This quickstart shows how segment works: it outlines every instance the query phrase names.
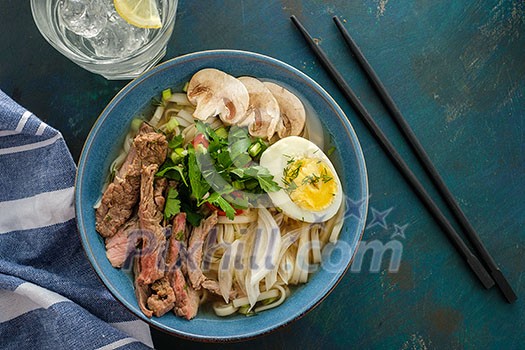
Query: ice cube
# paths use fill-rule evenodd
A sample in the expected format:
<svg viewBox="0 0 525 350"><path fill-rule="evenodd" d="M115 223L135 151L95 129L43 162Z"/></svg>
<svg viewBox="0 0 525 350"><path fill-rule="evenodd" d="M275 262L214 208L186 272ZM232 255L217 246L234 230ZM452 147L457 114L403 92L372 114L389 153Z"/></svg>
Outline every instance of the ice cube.
<svg viewBox="0 0 525 350"><path fill-rule="evenodd" d="M118 58L123 56L126 52L125 47L127 39L127 34L121 31L115 30L114 26L107 25L99 34L93 37L88 39L89 42L92 46L97 56L113 58Z"/></svg>
<svg viewBox="0 0 525 350"><path fill-rule="evenodd" d="M89 43L91 44L96 54L100 56L115 58L119 58L131 54L147 43L149 39L148 36L149 30L133 26L120 17L114 8L110 8L107 13L107 23L103 30L97 35L89 39Z"/></svg>
<svg viewBox="0 0 525 350"><path fill-rule="evenodd" d="M67 29L82 37L89 38L93 37L99 34L106 25L107 21L107 5L102 0L62 0L59 5L59 20Z"/></svg>
<svg viewBox="0 0 525 350"><path fill-rule="evenodd" d="M134 27L130 28L130 34L128 38L127 48L128 54L136 51L149 42L149 29Z"/></svg>

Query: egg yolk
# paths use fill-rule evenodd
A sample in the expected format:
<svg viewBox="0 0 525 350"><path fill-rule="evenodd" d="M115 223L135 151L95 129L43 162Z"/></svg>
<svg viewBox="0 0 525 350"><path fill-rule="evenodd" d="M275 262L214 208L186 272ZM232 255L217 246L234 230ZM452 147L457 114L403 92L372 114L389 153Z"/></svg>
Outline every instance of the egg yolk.
<svg viewBox="0 0 525 350"><path fill-rule="evenodd" d="M303 209L311 211L318 211L326 209L333 201L337 190L337 185L332 172L325 162L319 159L309 158L303 158L298 160L290 159L287 165L283 172L283 178L284 188L294 203Z"/></svg>

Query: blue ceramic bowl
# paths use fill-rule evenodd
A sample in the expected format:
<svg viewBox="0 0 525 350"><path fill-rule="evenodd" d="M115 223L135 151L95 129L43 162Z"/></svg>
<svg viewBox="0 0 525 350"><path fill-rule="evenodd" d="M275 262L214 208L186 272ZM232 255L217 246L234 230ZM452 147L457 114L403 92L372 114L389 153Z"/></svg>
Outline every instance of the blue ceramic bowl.
<svg viewBox="0 0 525 350"><path fill-rule="evenodd" d="M101 114L89 134L80 158L76 182L76 209L78 225L83 246L91 263L105 285L120 302L133 313L153 326L175 335L201 341L236 341L261 335L288 324L302 316L322 301L339 282L350 265L365 226L368 191L365 163L357 136L342 110L323 88L302 72L273 58L249 52L226 50L217 50L194 53L179 57L159 65L131 82L118 93ZM133 117L150 106L152 98L160 96L162 89L182 87L196 71L207 67L217 68L235 76L248 75L283 83L297 92L314 107L325 130L330 135L337 150L332 157L347 197L355 202L363 199L361 220L355 215L347 216L338 243L323 251L324 257L323 263L306 284L295 288L291 295L281 306L261 313L254 317L239 315L223 318L216 317L212 312L200 311L195 319L188 321L169 313L163 317L149 319L142 314L136 301L131 276L111 266L106 257L103 240L95 230L95 218L93 206L98 199L111 162L117 153Z"/></svg>

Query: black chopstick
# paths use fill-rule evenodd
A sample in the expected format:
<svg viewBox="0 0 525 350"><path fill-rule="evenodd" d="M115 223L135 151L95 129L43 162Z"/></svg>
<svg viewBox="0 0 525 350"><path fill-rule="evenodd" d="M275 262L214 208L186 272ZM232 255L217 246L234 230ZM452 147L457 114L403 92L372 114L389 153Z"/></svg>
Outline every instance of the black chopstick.
<svg viewBox="0 0 525 350"><path fill-rule="evenodd" d="M315 42L304 27L295 16L291 16L291 19L303 36L322 64L332 77L347 99L370 131L407 181L412 187L416 194L442 229L485 288L491 288L495 283L484 267L477 258L466 245L447 219L443 214L414 174L386 136L372 118L370 114L366 109L324 52Z"/></svg>
<svg viewBox="0 0 525 350"><path fill-rule="evenodd" d="M489 271L499 289L510 304L517 300L517 296L476 232L445 183L426 152L390 95L376 73L338 17L334 15L333 19L336 25L350 49L369 79L372 83L385 106L389 111L407 141L448 206L483 262Z"/></svg>

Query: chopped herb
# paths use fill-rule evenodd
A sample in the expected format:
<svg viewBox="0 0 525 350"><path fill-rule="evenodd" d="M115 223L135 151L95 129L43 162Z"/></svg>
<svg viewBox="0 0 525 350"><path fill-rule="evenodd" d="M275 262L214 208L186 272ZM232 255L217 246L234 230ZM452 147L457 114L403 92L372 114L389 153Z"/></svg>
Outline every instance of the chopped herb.
<svg viewBox="0 0 525 350"><path fill-rule="evenodd" d="M278 184L274 181L273 180L273 176L271 175L269 176L258 176L257 179L262 189L266 192L275 192L279 190L280 189Z"/></svg>
<svg viewBox="0 0 525 350"><path fill-rule="evenodd" d="M288 165L293 163L295 162L295 158L294 157L289 155L283 154L284 157L288 158L287 163Z"/></svg>
<svg viewBox="0 0 525 350"><path fill-rule="evenodd" d="M233 220L235 216L235 210L219 193L215 192L214 192L200 203L199 204L199 205L203 203L208 202L218 207L225 212L226 216L231 220Z"/></svg>
<svg viewBox="0 0 525 350"><path fill-rule="evenodd" d="M232 185L236 190L241 190L245 188L245 186L243 182L241 181L234 181L233 180Z"/></svg>
<svg viewBox="0 0 525 350"><path fill-rule="evenodd" d="M242 154L246 154L251 144L251 141L247 133L244 129L235 127L230 129L229 141L231 142L229 149L230 154L232 159L235 163L236 158Z"/></svg>
<svg viewBox="0 0 525 350"><path fill-rule="evenodd" d="M143 120L139 118L134 118L131 123L131 129L133 132L137 132L144 121L145 120Z"/></svg>
<svg viewBox="0 0 525 350"><path fill-rule="evenodd" d="M298 187L294 181L289 181L291 182L285 181L283 178L283 183L285 186L284 190L289 194L290 194L298 188Z"/></svg>
<svg viewBox="0 0 525 350"><path fill-rule="evenodd" d="M317 183L319 182L320 178L319 176L314 173L311 173L313 174L304 177L302 181L302 184L305 185L311 184L312 185L316 187L317 187Z"/></svg>
<svg viewBox="0 0 525 350"><path fill-rule="evenodd" d="M245 315L246 316L251 316L255 315L255 312L252 310L250 310L250 305L243 305L245 306L241 306L238 310L238 312Z"/></svg>
<svg viewBox="0 0 525 350"><path fill-rule="evenodd" d="M335 150L336 150L335 146L331 146L333 147L330 147L326 153L327 157L328 156L332 155Z"/></svg>
<svg viewBox="0 0 525 350"><path fill-rule="evenodd" d="M165 129L166 133L172 133L179 127L179 123L176 118L172 117L165 125Z"/></svg>
<svg viewBox="0 0 525 350"><path fill-rule="evenodd" d="M183 241L185 237L184 232L184 230L182 230L178 231L175 235L175 239L178 241Z"/></svg>
<svg viewBox="0 0 525 350"><path fill-rule="evenodd" d="M186 214L186 218L187 220L191 225L195 227L199 226L203 218L203 215L198 212L197 208L193 208L188 206L183 203L182 205L182 209Z"/></svg>
<svg viewBox="0 0 525 350"><path fill-rule="evenodd" d="M169 99L172 95L172 93L170 88L163 90L162 93L162 99L165 101Z"/></svg>
<svg viewBox="0 0 525 350"><path fill-rule="evenodd" d="M241 168L247 166L249 166L252 162L252 158L246 153L240 153L235 159L235 166Z"/></svg>
<svg viewBox="0 0 525 350"><path fill-rule="evenodd" d="M326 168L324 168L321 175L321 181L322 179L323 183L326 183L332 180L333 178L327 174Z"/></svg>
<svg viewBox="0 0 525 350"><path fill-rule="evenodd" d="M292 157L289 158L291 159L287 162L288 166L283 169L283 176L282 180L285 187L285 191L289 194L297 189L297 185L294 181L298 176L303 165L303 161L297 161Z"/></svg>
<svg viewBox="0 0 525 350"><path fill-rule="evenodd" d="M168 193L166 197L166 201L164 211L164 216L166 220L170 220L173 216L179 213L180 213L180 201L178 198L178 192L175 188L171 187L170 189L169 187Z"/></svg>
<svg viewBox="0 0 525 350"><path fill-rule="evenodd" d="M200 213L200 206L204 203L208 202L225 212L228 218L234 219L236 209L244 209L249 207L257 198L250 196L254 194L278 191L280 187L266 168L257 165L253 162L267 147L266 143L260 139L255 139L250 136L245 128L235 127L222 127L216 130L206 123L196 121L197 132L207 140L207 144L196 149L191 144L184 147L182 135L172 137L168 145L170 149L169 156L160 168L156 175L161 176L178 181L178 210L186 213L188 222L197 227L204 216ZM213 190L210 184L222 184L221 189L214 185ZM238 190L247 191L237 193Z"/></svg>
<svg viewBox="0 0 525 350"><path fill-rule="evenodd" d="M181 164L185 158L188 153L188 152L181 147L178 147L180 148L176 148L170 155L170 158L173 162L175 164Z"/></svg>
<svg viewBox="0 0 525 350"><path fill-rule="evenodd" d="M188 174L190 182L192 194L199 202L203 197L207 193L211 186L204 178L198 165L196 156L194 148L188 148Z"/></svg>
<svg viewBox="0 0 525 350"><path fill-rule="evenodd" d="M271 304L279 299L279 297L272 297L274 298L270 298L262 300L261 303L263 305L267 305Z"/></svg>
<svg viewBox="0 0 525 350"><path fill-rule="evenodd" d="M298 177L300 170L302 166L302 163L300 163L296 165L296 167L291 169L287 168L285 170L287 173L287 177L293 180L294 179Z"/></svg>
<svg viewBox="0 0 525 350"><path fill-rule="evenodd" d="M223 139L227 139L228 137L228 132L226 128L224 127L220 127L219 129L215 130L215 132L218 137Z"/></svg>
<svg viewBox="0 0 525 350"><path fill-rule="evenodd" d="M254 143L248 148L248 152L251 157L255 157L259 154L262 149L262 146L258 143Z"/></svg>
<svg viewBox="0 0 525 350"><path fill-rule="evenodd" d="M182 135L176 135L178 136L174 136L168 143L168 147L173 150L175 149L183 146L183 141L184 139Z"/></svg>
<svg viewBox="0 0 525 350"><path fill-rule="evenodd" d="M181 181L188 187L187 176L184 166L181 164L175 164L171 159L167 159L164 163L159 170L155 175L159 177L165 177L172 180Z"/></svg>

